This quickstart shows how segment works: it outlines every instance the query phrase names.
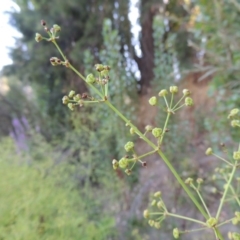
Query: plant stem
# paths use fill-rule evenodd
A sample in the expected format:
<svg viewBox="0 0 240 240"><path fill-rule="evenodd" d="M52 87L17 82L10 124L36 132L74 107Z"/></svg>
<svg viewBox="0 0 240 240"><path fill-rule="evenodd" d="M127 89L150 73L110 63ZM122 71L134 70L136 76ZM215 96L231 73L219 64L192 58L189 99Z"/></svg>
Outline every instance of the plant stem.
<svg viewBox="0 0 240 240"><path fill-rule="evenodd" d="M233 178L235 173L236 169L237 162L235 162L235 164L233 168L228 181L226 186L222 197L220 201L220 206L219 204L218 210L216 215L216 219L218 219L222 209L227 193Z"/></svg>
<svg viewBox="0 0 240 240"><path fill-rule="evenodd" d="M205 223L206 222L204 222L191 218L176 214L174 214L167 212L166 215L169 216L182 219L190 221L203 225L207 227Z"/></svg>

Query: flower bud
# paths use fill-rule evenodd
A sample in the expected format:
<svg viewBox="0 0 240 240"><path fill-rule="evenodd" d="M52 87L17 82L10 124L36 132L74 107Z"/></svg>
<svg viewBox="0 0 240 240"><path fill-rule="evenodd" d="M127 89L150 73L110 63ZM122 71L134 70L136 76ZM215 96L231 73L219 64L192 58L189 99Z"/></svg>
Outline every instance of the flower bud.
<svg viewBox="0 0 240 240"><path fill-rule="evenodd" d="M115 170L118 168L119 164L117 160L115 159L113 159L112 163L114 171Z"/></svg>
<svg viewBox="0 0 240 240"><path fill-rule="evenodd" d="M69 109L73 111L75 109L75 105L72 103L68 103L68 105L67 105Z"/></svg>
<svg viewBox="0 0 240 240"><path fill-rule="evenodd" d="M157 198L160 198L161 196L161 192L159 191L157 192L155 192L153 196Z"/></svg>
<svg viewBox="0 0 240 240"><path fill-rule="evenodd" d="M125 172L127 175L131 175L132 172L131 169L126 169Z"/></svg>
<svg viewBox="0 0 240 240"><path fill-rule="evenodd" d="M109 71L104 69L101 71L101 76L103 77L107 77L109 75Z"/></svg>
<svg viewBox="0 0 240 240"><path fill-rule="evenodd" d="M193 179L191 178L187 178L185 181L185 183L190 185L191 184L193 183Z"/></svg>
<svg viewBox="0 0 240 240"><path fill-rule="evenodd" d="M178 228L174 228L173 231L173 237L176 239L180 238L179 237L179 232Z"/></svg>
<svg viewBox="0 0 240 240"><path fill-rule="evenodd" d="M68 104L69 100L68 96L64 96L62 99L62 103L64 104Z"/></svg>
<svg viewBox="0 0 240 240"><path fill-rule="evenodd" d="M86 78L86 82L90 84L96 83L95 82L96 80L93 74L88 74Z"/></svg>
<svg viewBox="0 0 240 240"><path fill-rule="evenodd" d="M119 161L119 167L125 169L123 168L127 168L128 164L128 160L125 158L121 158Z"/></svg>
<svg viewBox="0 0 240 240"><path fill-rule="evenodd" d="M231 126L234 127L240 127L240 121L238 120L232 120L231 122Z"/></svg>
<svg viewBox="0 0 240 240"><path fill-rule="evenodd" d="M207 155L212 155L213 153L213 152L212 148L208 148L205 153Z"/></svg>
<svg viewBox="0 0 240 240"><path fill-rule="evenodd" d="M153 106L155 106L157 103L157 98L154 96L149 99L149 104Z"/></svg>
<svg viewBox="0 0 240 240"><path fill-rule="evenodd" d="M160 209L162 209L164 205L162 201L158 201L157 203L157 207Z"/></svg>
<svg viewBox="0 0 240 240"><path fill-rule="evenodd" d="M135 134L135 132L134 128L130 128L130 134L133 135Z"/></svg>
<svg viewBox="0 0 240 240"><path fill-rule="evenodd" d="M147 125L145 128L146 132L147 130L148 132L153 130L153 127L151 125Z"/></svg>
<svg viewBox="0 0 240 240"><path fill-rule="evenodd" d="M101 64L96 64L95 67L98 72L100 72L104 70L104 66Z"/></svg>
<svg viewBox="0 0 240 240"><path fill-rule="evenodd" d="M239 110L240 109L236 108L231 110L229 116L228 114L228 119L234 118L237 114L238 116Z"/></svg>
<svg viewBox="0 0 240 240"><path fill-rule="evenodd" d="M164 89L160 91L158 95L161 97L163 97L167 95L168 93L169 92L165 89Z"/></svg>
<svg viewBox="0 0 240 240"><path fill-rule="evenodd" d="M178 87L176 86L170 86L170 92L174 94L178 92Z"/></svg>
<svg viewBox="0 0 240 240"><path fill-rule="evenodd" d="M238 220L239 222L240 220L240 212L235 212L235 215Z"/></svg>
<svg viewBox="0 0 240 240"><path fill-rule="evenodd" d="M201 178L199 178L196 180L198 184L201 184L203 181L203 179Z"/></svg>
<svg viewBox="0 0 240 240"><path fill-rule="evenodd" d="M237 225L239 221L236 217L232 219L232 223L233 225Z"/></svg>
<svg viewBox="0 0 240 240"><path fill-rule="evenodd" d="M148 223L151 227L153 227L155 222L153 221L155 220L149 220Z"/></svg>
<svg viewBox="0 0 240 240"><path fill-rule="evenodd" d="M81 99L81 95L79 94L78 94L74 96L73 99L75 101L79 101Z"/></svg>
<svg viewBox="0 0 240 240"><path fill-rule="evenodd" d="M41 34L37 33L36 32L35 38L36 42L40 42L43 38Z"/></svg>
<svg viewBox="0 0 240 240"><path fill-rule="evenodd" d="M189 97L186 97L185 100L185 105L188 106L192 106L193 104L193 99Z"/></svg>
<svg viewBox="0 0 240 240"><path fill-rule="evenodd" d="M233 153L233 159L236 160L240 160L240 151L237 151Z"/></svg>
<svg viewBox="0 0 240 240"><path fill-rule="evenodd" d="M160 128L154 128L152 131L152 133L155 138L159 138L160 137L162 133L162 129Z"/></svg>
<svg viewBox="0 0 240 240"><path fill-rule="evenodd" d="M151 206L155 206L157 202L155 201L157 200L152 200L151 205Z"/></svg>
<svg viewBox="0 0 240 240"><path fill-rule="evenodd" d="M149 211L146 209L143 211L143 217L147 219L150 217Z"/></svg>
<svg viewBox="0 0 240 240"><path fill-rule="evenodd" d="M212 217L210 218L206 221L207 226L210 227L214 227L217 223L217 219Z"/></svg>
<svg viewBox="0 0 240 240"><path fill-rule="evenodd" d="M127 152L131 151L134 147L134 143L132 142L127 142L124 147Z"/></svg>
<svg viewBox="0 0 240 240"><path fill-rule="evenodd" d="M70 97L68 98L73 98L75 94L75 91L72 90L70 91L68 96Z"/></svg>
<svg viewBox="0 0 240 240"><path fill-rule="evenodd" d="M183 90L183 95L185 96L189 96L191 94L190 90L186 89Z"/></svg>
<svg viewBox="0 0 240 240"><path fill-rule="evenodd" d="M61 27L59 25L55 24L54 23L53 28L54 32L56 33L60 31L61 31Z"/></svg>
<svg viewBox="0 0 240 240"><path fill-rule="evenodd" d="M54 66L61 65L62 61L56 57L52 57L51 59L50 57L50 63Z"/></svg>
<svg viewBox="0 0 240 240"><path fill-rule="evenodd" d="M155 221L154 226L156 229L160 229L161 227L161 226L159 222L156 222Z"/></svg>

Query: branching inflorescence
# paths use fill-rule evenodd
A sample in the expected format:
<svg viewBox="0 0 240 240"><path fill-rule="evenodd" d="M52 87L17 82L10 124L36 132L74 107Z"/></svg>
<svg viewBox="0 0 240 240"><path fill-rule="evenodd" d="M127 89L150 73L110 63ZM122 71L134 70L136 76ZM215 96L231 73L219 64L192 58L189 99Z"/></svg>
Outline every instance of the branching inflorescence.
<svg viewBox="0 0 240 240"><path fill-rule="evenodd" d="M239 197L240 187L240 179L235 177L236 173L240 166L240 143L237 150L233 152L232 157L228 159L218 156L210 147L206 151L206 155L213 155L222 161L226 166L216 169L212 180L219 179L224 182L218 209L216 214L212 214L208 208L202 196L202 189L203 179L197 178L196 180L189 178L183 181L176 170L163 152L161 147L163 143L164 137L168 130L168 125L170 117L177 113L182 107L191 107L193 103L190 92L187 88L182 91L182 95L178 101L174 100L179 91L177 86L172 86L168 89L164 89L159 92L158 96L154 96L149 99L149 104L154 107L162 98L165 103L167 116L163 127L155 127L148 125L145 128L145 132L142 132L114 106L109 98L108 87L110 83L110 79L109 75L110 67L106 65L98 64L95 65L95 72L88 74L86 78L75 68L72 65L62 51L57 43L58 35L61 29L56 23L50 30L45 21L41 21L41 23L49 37L44 37L37 32L35 39L37 42L44 40L54 44L61 56L61 59L57 57L50 57L50 63L54 66L64 66L72 70L86 83L90 90L90 93L77 93L71 89L68 95L63 97L62 102L72 111L78 106L82 107L88 104L105 104L117 114L125 123L131 134L136 134L139 138L147 143L153 150L142 155L138 155L134 147L134 143L130 141L126 143L124 148L127 153L119 160L113 159L112 164L114 170L119 168L123 169L127 175L130 175L136 163L140 163L144 167L148 164L143 159L147 156L156 153L160 156L193 203L205 219L204 221L199 220L169 212L167 207L163 199L160 191L153 194L149 208L143 211L143 215L148 221L149 225L159 229L164 219L172 217L189 221L199 225L198 229L182 230L182 231L177 228L173 228L173 236L176 240L181 234L185 233L211 229L215 235L216 239L224 239L219 230L220 227L226 224L232 224L236 225L240 223L240 211L233 213L231 218L223 220L220 217L224 204L229 201L235 201L240 208L240 201ZM233 109L228 116L231 122L231 126L235 128L240 127L239 113L239 109ZM234 240L240 240L240 233L233 232L229 232L228 237ZM149 133L153 136L155 140L150 140ZM192 189L197 194L193 194Z"/></svg>

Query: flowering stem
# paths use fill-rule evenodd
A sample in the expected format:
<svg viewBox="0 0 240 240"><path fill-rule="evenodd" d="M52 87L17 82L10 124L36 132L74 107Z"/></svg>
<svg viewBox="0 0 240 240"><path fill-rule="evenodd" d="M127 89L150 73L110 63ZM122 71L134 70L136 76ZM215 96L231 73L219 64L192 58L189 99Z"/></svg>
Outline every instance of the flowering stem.
<svg viewBox="0 0 240 240"><path fill-rule="evenodd" d="M152 142L133 124L117 109L109 102L107 98L105 99L101 92L95 87L91 84L86 82L86 80L82 74L78 71L69 63L69 68L73 70L77 75L91 87L95 93L99 95L104 101L106 105L110 108L125 122L134 129L134 130L139 136L141 138L150 146L156 151L157 151L159 155L163 160L184 190L195 205L205 218L208 219L208 215L199 203L195 197L181 178L173 166L169 161L167 158L159 148L158 146L157 146ZM57 41L53 40L53 44L54 44L65 61L67 61L67 59L56 42ZM215 233L218 237L220 240L224 240L223 239L221 235L218 230L214 228ZM165 124L165 130L170 116L169 112ZM236 169L235 165L233 174L232 174L230 179L232 180L234 173ZM167 106L168 108L168 104L166 98L164 97ZM181 105L179 108L175 109L176 110L182 107Z"/></svg>

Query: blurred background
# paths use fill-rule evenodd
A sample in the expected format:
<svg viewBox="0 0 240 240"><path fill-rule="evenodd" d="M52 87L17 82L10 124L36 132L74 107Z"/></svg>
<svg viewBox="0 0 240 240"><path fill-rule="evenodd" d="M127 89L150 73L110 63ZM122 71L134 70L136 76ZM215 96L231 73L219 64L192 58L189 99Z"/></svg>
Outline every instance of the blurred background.
<svg viewBox="0 0 240 240"><path fill-rule="evenodd" d="M120 171L112 171L112 158L120 159L125 153L123 146L129 140L136 141L136 152L143 153L149 150L145 144L135 137L130 135L124 123L104 106L84 107L72 112L63 105L61 100L71 89L81 93L89 91L84 82L68 69L61 67L52 67L48 60L53 56L60 57L53 45L44 41L37 43L34 39L36 31L45 35L40 22L43 18L49 26L56 24L61 26L59 45L72 64L85 75L94 71L93 64L102 63L111 66L110 94L112 102L143 131L147 124L162 126L165 118L164 105L155 108L149 106L148 99L162 89L177 84L180 89L187 88L191 91L195 104L194 108L183 110L172 119L163 149L182 177L201 177L207 181L207 185L204 189L206 199L211 210L215 210L220 196L216 190L222 183L211 180L212 171L220 163L214 158L205 156L205 149L211 145L220 155L222 151L222 143L232 151L240 135L230 128L227 119L228 112L233 108L240 107L240 40L240 0L228 0L96 0L50 0L6 0L1 2L0 11L1 40L0 45L1 56L0 99L0 239L5 240L21 239L74 240L128 239L139 240L171 239L173 227L179 226L183 229L192 229L192 225L184 221L166 220L160 230L150 228L142 216L142 211L148 206L149 194L161 190L170 210L198 218L197 212L158 156L151 156L146 159L148 167L137 166L129 177ZM183 239L210 239L209 231L198 235L183 235ZM226 216L229 209L234 210L237 206L229 203L225 210ZM227 227L225 233L231 229Z"/></svg>

